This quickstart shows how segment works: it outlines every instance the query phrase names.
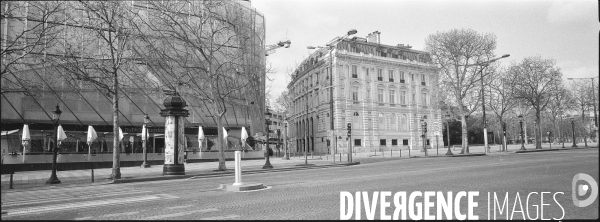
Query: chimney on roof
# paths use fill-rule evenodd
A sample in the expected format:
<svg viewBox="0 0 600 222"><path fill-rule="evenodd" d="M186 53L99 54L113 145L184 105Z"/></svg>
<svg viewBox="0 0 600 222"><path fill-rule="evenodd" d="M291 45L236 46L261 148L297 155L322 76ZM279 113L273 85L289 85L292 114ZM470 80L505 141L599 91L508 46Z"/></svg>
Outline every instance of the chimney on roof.
<svg viewBox="0 0 600 222"><path fill-rule="evenodd" d="M367 42L370 42L380 44L380 32L376 31L375 32L369 33L366 38L367 38Z"/></svg>

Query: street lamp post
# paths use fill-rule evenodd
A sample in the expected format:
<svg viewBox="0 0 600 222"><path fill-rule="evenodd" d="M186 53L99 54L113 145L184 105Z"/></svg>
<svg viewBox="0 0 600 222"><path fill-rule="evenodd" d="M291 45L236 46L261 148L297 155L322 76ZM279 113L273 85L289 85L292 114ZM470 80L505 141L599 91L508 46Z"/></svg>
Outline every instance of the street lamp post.
<svg viewBox="0 0 600 222"><path fill-rule="evenodd" d="M336 45L338 43L346 37L357 33L357 29L350 29L344 37L337 38L333 41L327 44L326 46L329 47L329 61L330 65L329 72L329 86L333 86L333 56L332 52ZM330 129L332 133L332 139L330 143L330 148L334 151L337 145L337 138L334 132L335 129L334 124L334 99L333 95L334 89L332 88L331 87L329 95L330 103ZM306 48L311 49L315 49L316 47L309 46ZM335 153L335 152L331 152L334 157Z"/></svg>
<svg viewBox="0 0 600 222"><path fill-rule="evenodd" d="M262 168L263 169L272 169L273 167L270 162L269 153L269 126L270 122L268 118L267 120L267 115L269 115L270 114L267 107L267 111L265 114L266 133L266 143L265 141L266 147L266 161Z"/></svg>
<svg viewBox="0 0 600 222"><path fill-rule="evenodd" d="M287 121L287 117L285 113L284 114L284 139L285 151L283 159L285 160L289 160L288 149L288 142L287 127L288 123Z"/></svg>
<svg viewBox="0 0 600 222"><path fill-rule="evenodd" d="M561 113L561 118L559 130L559 136L561 140L562 144L562 148L566 148L564 146L564 134L563 130L561 130L563 122L563 119L565 115Z"/></svg>
<svg viewBox="0 0 600 222"><path fill-rule="evenodd" d="M518 150L522 151L526 150L524 146L524 140L523 123L523 115L519 115L518 117L519 119L520 127L521 143L521 148Z"/></svg>
<svg viewBox="0 0 600 222"><path fill-rule="evenodd" d="M46 184L58 184L62 182L57 178L56 172L57 168L57 162L58 142L56 140L58 136L58 123L62 112L60 109L58 103L55 108L56 109L52 111L52 119L55 131L54 135L55 145L53 148L52 170L51 176L46 182Z"/></svg>
<svg viewBox="0 0 600 222"><path fill-rule="evenodd" d="M483 116L484 144L484 149L486 153L490 153L490 149L488 145L487 130L486 115L485 104L485 100L483 74L482 70L488 67L490 63L491 63L503 58L509 57L511 55L509 54L505 54L505 55L480 63L469 65L467 67L475 65L479 65L483 66L479 71L479 72L481 76L480 82L481 80L481 88L482 104Z"/></svg>
<svg viewBox="0 0 600 222"><path fill-rule="evenodd" d="M451 147L450 142L450 134L449 130L450 114L448 113L444 116L446 116L446 120L447 134L448 146L448 150L446 154L447 155L453 155L452 151L451 153L450 145Z"/></svg>
<svg viewBox="0 0 600 222"><path fill-rule="evenodd" d="M576 145L575 136L575 132L574 125L575 125L574 121L574 117L570 117L570 118L572 125L572 133L573 143L572 147L579 147Z"/></svg>
<svg viewBox="0 0 600 222"><path fill-rule="evenodd" d="M550 144L550 148L551 150L552 141L551 143L550 137L550 133L551 135L550 131L547 131L547 135L549 136L547 136L549 144Z"/></svg>
<svg viewBox="0 0 600 222"><path fill-rule="evenodd" d="M152 167L148 164L147 163L147 143L149 132L148 134L148 129L149 117L146 113L144 116L144 123L145 133L143 130L142 132L143 154L144 158L141 167L146 168Z"/></svg>

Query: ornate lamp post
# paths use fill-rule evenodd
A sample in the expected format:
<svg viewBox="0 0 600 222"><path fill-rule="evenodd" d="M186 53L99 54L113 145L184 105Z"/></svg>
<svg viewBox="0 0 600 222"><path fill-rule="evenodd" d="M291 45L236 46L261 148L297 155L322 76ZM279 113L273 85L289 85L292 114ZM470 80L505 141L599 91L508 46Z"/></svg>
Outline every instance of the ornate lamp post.
<svg viewBox="0 0 600 222"><path fill-rule="evenodd" d="M60 109L58 103L55 108L56 109L52 111L52 119L55 131L54 136L55 141L53 149L52 171L51 176L46 182L46 184L58 184L62 182L57 178L56 172L57 168L57 160L58 144L56 140L58 136L58 123L62 112Z"/></svg>
<svg viewBox="0 0 600 222"><path fill-rule="evenodd" d="M262 168L263 169L272 169L273 167L270 162L269 153L269 128L270 120L268 119L268 115L270 115L270 114L267 107L267 111L265 114L266 133L266 143L265 141L266 147L265 152L266 157L266 161Z"/></svg>
<svg viewBox="0 0 600 222"><path fill-rule="evenodd" d="M574 117L570 117L570 118L572 125L572 137L573 143L572 147L579 147L576 144L575 138L576 139L575 135L575 131L574 126L575 125L574 121Z"/></svg>
<svg viewBox="0 0 600 222"><path fill-rule="evenodd" d="M149 168L150 166L151 165L147 164L147 145L148 135L149 135L147 126L150 120L148 115L146 113L144 116L144 130L142 130L142 136L143 150L143 154L144 158L141 167L145 168Z"/></svg>
<svg viewBox="0 0 600 222"><path fill-rule="evenodd" d="M519 115L518 117L519 119L520 127L521 143L521 148L519 150L521 151L526 150L524 146L524 140L523 123L523 115Z"/></svg>
<svg viewBox="0 0 600 222"><path fill-rule="evenodd" d="M450 145L451 147L450 142L450 134L449 130L450 114L448 113L447 112L445 116L446 118L447 135L448 145L448 150L446 154L447 155L453 155L452 151L451 153Z"/></svg>

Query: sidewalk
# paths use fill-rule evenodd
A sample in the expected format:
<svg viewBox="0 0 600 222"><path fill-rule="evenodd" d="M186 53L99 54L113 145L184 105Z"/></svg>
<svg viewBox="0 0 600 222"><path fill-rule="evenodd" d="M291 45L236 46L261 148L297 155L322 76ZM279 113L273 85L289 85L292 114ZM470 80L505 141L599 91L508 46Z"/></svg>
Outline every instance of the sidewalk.
<svg viewBox="0 0 600 222"><path fill-rule="evenodd" d="M227 171L214 171L218 166L218 162L185 163L185 175L176 175L162 176L163 165L154 165L150 168L130 167L121 167L122 179L114 181L109 177L112 172L111 168L94 169L94 183L91 182L92 170L57 171L57 177L61 180L61 184L48 185L44 184L51 174L51 170L16 172L13 176L13 189L9 189L10 175L1 175L1 192L6 192L25 189L50 189L56 187L95 185L114 183L136 182L197 177L234 176L234 161L226 161ZM309 168L317 168L343 166L349 165L346 150L337 150L342 153L335 154L335 166L331 160L331 155L307 155L308 164L315 164L311 166L297 166L305 163L304 153L292 154L289 160L284 160L280 157L270 157L270 163L275 168L265 170L261 169L265 163L265 159L255 160L245 160L241 162L242 173L253 173L298 170ZM410 150L410 158L474 156L515 154L520 148L521 144L510 144L506 153L499 150L500 145L490 145L490 153L485 154L483 146L469 146L469 154L460 154L460 148L451 148L452 156L445 155L449 148L440 147L428 149L428 157L422 150ZM353 162L368 163L399 159L409 159L409 151L405 150L383 149L377 151L353 153ZM550 151L550 144L542 144L542 150L535 150L535 144L524 145L528 152ZM563 144L552 144L552 150L560 150L577 149L571 148L571 144L565 144L565 149L561 148ZM590 148L597 147L597 143L587 143ZM584 144L580 143L578 148L584 148Z"/></svg>

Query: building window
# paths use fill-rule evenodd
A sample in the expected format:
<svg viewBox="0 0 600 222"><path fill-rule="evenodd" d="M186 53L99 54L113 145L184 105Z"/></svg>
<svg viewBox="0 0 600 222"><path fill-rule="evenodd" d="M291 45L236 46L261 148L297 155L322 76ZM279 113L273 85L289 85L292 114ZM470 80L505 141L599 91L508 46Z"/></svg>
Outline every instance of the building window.
<svg viewBox="0 0 600 222"><path fill-rule="evenodd" d="M377 69L378 75L377 73L378 77L378 81L383 81L383 70L381 69Z"/></svg>
<svg viewBox="0 0 600 222"><path fill-rule="evenodd" d="M397 143L397 139L392 139L391 143L392 141L392 146L397 146L398 144Z"/></svg>
<svg viewBox="0 0 600 222"><path fill-rule="evenodd" d="M370 99L370 90L367 90L366 93L366 98L369 99Z"/></svg>
<svg viewBox="0 0 600 222"><path fill-rule="evenodd" d="M381 113L379 113L378 124L378 128L380 129L384 129L385 125L384 119L384 115Z"/></svg>
<svg viewBox="0 0 600 222"><path fill-rule="evenodd" d="M386 139L380 139L380 144L381 146L385 146L386 144Z"/></svg>
<svg viewBox="0 0 600 222"><path fill-rule="evenodd" d="M379 103L383 103L384 102L384 98L383 89L378 89L378 101Z"/></svg>
<svg viewBox="0 0 600 222"><path fill-rule="evenodd" d="M397 118L396 114L393 114L390 116L391 120L391 129L393 130L397 130Z"/></svg>
<svg viewBox="0 0 600 222"><path fill-rule="evenodd" d="M405 83L405 79L404 72L400 71L399 74L400 83Z"/></svg>
<svg viewBox="0 0 600 222"><path fill-rule="evenodd" d="M368 78L369 74L369 68L364 68L365 72L365 74Z"/></svg>
<svg viewBox="0 0 600 222"><path fill-rule="evenodd" d="M427 93L422 93L421 98L422 96L421 101L423 106L428 105L427 100Z"/></svg>
<svg viewBox="0 0 600 222"><path fill-rule="evenodd" d="M357 146L361 146L361 139L355 139L354 141L354 145Z"/></svg>
<svg viewBox="0 0 600 222"><path fill-rule="evenodd" d="M399 96L400 102L400 104L406 104L406 91L401 91L400 94L400 98Z"/></svg>
<svg viewBox="0 0 600 222"><path fill-rule="evenodd" d="M396 103L395 98L395 90L390 90L389 93L389 102L390 104L394 104Z"/></svg>
<svg viewBox="0 0 600 222"><path fill-rule="evenodd" d="M421 76L421 85L426 86L426 77L423 73Z"/></svg>
<svg viewBox="0 0 600 222"><path fill-rule="evenodd" d="M358 78L357 70L357 66L356 65L352 65L352 78Z"/></svg>
<svg viewBox="0 0 600 222"><path fill-rule="evenodd" d="M410 76L411 78L411 82L414 82L414 74L411 73Z"/></svg>
<svg viewBox="0 0 600 222"><path fill-rule="evenodd" d="M394 77L393 70L389 70L388 72L389 76L389 82L394 82Z"/></svg>
<svg viewBox="0 0 600 222"><path fill-rule="evenodd" d="M406 114L403 114L401 117L401 130L404 131L408 131L408 123Z"/></svg>
<svg viewBox="0 0 600 222"><path fill-rule="evenodd" d="M354 102L358 102L359 98L358 97L358 88L357 86L353 86L352 89L352 99Z"/></svg>
<svg viewBox="0 0 600 222"><path fill-rule="evenodd" d="M403 145L409 145L409 143L408 139L403 139Z"/></svg>
<svg viewBox="0 0 600 222"><path fill-rule="evenodd" d="M414 92L412 95L412 101L410 102L414 102L412 103L416 102L416 95Z"/></svg>

